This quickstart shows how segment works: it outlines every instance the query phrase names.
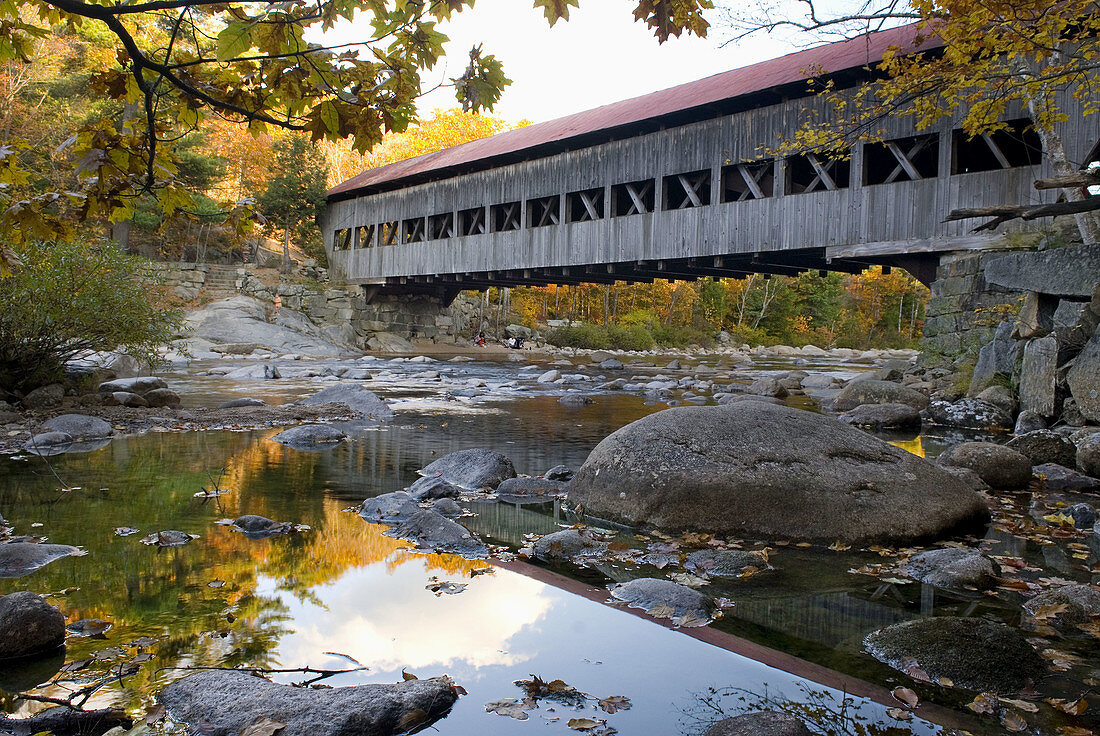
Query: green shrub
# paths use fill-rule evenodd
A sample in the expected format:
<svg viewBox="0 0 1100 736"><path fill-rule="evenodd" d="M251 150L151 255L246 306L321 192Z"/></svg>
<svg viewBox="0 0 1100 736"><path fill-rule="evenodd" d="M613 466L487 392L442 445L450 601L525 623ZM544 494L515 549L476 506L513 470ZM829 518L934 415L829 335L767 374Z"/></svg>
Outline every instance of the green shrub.
<svg viewBox="0 0 1100 736"><path fill-rule="evenodd" d="M764 330L758 328L754 329L746 325L734 325L724 329L730 336L732 345L739 346L743 344L747 344L754 347L761 345L769 345L775 342L774 338L768 336Z"/></svg>
<svg viewBox="0 0 1100 736"><path fill-rule="evenodd" d="M150 284L145 261L125 253L113 243L51 242L23 244L17 251L22 263L10 276L0 279L0 398L18 396L62 377L64 362L86 351L123 349L140 360L155 362L157 350L171 339L181 323L181 312L166 307L163 291Z"/></svg>
<svg viewBox="0 0 1100 736"><path fill-rule="evenodd" d="M549 333L547 341L559 347L570 347L588 349L646 350L652 348L655 343L653 336L644 327L637 325L626 327L614 324L606 326L589 324L583 324L557 328Z"/></svg>

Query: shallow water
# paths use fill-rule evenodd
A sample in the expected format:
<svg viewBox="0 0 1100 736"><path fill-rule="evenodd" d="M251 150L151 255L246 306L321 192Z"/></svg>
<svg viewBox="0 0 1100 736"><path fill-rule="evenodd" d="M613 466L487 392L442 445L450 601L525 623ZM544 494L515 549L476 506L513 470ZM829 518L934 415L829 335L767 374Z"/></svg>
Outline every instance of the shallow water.
<svg viewBox="0 0 1100 736"><path fill-rule="evenodd" d="M545 732L569 733L568 718L603 718L622 734L699 734L718 716L707 700L737 713L739 691L805 704L824 719L841 706L843 691L856 694L848 709L894 733L936 733L944 726L990 729L962 706L970 698L937 686L918 687L924 704L916 720L902 725L887 715L890 687L914 683L861 652L862 636L883 625L923 615L979 615L1017 623L1019 608L987 595L951 596L919 584L891 584L847 571L879 560L872 552L804 549L769 539L776 571L745 581L707 586L706 592L735 600L734 609L705 629L672 630L630 609L605 605L607 583L663 572L609 562L582 569L465 560L454 555L420 554L348 509L368 497L405 487L416 479L416 470L450 451L487 446L510 456L519 472L534 475L560 463L577 468L604 435L666 405L641 396L595 391L595 403L575 410L557 403L563 388L533 382L542 369L519 371L523 364L382 362L364 363L376 376L365 385L394 402L398 418L390 424L352 429L353 440L323 454L297 452L269 440L278 430L163 433L120 439L95 452L50 458L0 457L0 512L19 532L85 548L89 554L60 560L24 578L0 581L0 591L68 592L52 598L70 621L97 617L114 623L103 639L70 637L65 657L49 664L102 658L68 677L84 682L148 652L136 673L98 692L92 702L141 708L186 665L346 668L344 654L370 668L326 679L330 685L400 681L403 670L421 677L448 674L469 692L435 728L445 734ZM191 405L211 405L247 394L276 403L294 400L336 380L319 376L267 381L234 381L198 373L221 364L205 363L167 377ZM474 502L467 525L488 541L517 549L527 534L546 534L574 521L559 505ZM486 711L485 703L524 695L512 682L532 675L564 681L592 696L581 710L543 701L524 723ZM216 521L249 513L310 526L301 534L252 541ZM1078 561L1019 538L1004 537L998 544L1056 574L1087 580ZM1095 649L1074 640L1065 645L1079 656L1060 691L1100 675ZM49 679L54 671L0 668L0 688L12 693ZM139 543L144 534L174 528L199 537L184 547L160 549ZM892 437L908 450L933 456L958 436ZM770 371L791 370L790 362L774 360L737 373L739 383ZM629 697L633 707L610 715L595 709L596 698ZM437 579L468 584L462 593L437 595L425 587ZM861 367L828 360L799 368L850 374ZM450 392L473 381L486 384L481 396L455 398ZM230 492L215 499L194 496L216 483ZM127 537L113 533L122 526L141 530ZM43 691L58 697L65 687L56 683ZM290 683L306 676L290 673L277 677ZM575 385L592 393L596 380ZM308 363L319 370L339 363Z"/></svg>

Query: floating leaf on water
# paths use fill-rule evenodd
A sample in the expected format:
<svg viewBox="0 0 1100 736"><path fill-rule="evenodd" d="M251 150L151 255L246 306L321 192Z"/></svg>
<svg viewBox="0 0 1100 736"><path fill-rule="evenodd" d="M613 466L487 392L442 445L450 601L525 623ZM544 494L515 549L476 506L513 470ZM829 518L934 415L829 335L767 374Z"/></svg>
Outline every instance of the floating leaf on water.
<svg viewBox="0 0 1100 736"><path fill-rule="evenodd" d="M505 698L500 700L495 701L485 704L485 710L488 712L510 717L519 720L527 720L529 716L524 704L512 698Z"/></svg>
<svg viewBox="0 0 1100 736"><path fill-rule="evenodd" d="M1026 701L1015 699L1001 698L1001 702L1004 704L1009 705L1025 712L1034 713L1038 711L1038 706L1034 703Z"/></svg>
<svg viewBox="0 0 1100 736"><path fill-rule="evenodd" d="M148 725L156 722L162 719L166 716L166 710L164 706L160 704L154 704L146 713L143 722Z"/></svg>
<svg viewBox="0 0 1100 736"><path fill-rule="evenodd" d="M129 664L135 665L139 665L153 660L154 656L153 654L148 652L138 654L129 660Z"/></svg>
<svg viewBox="0 0 1100 736"><path fill-rule="evenodd" d="M82 619L66 625L66 630L69 632L79 636L86 636L90 637L101 636L113 626L111 622L95 619Z"/></svg>
<svg viewBox="0 0 1100 736"><path fill-rule="evenodd" d="M847 551L851 549L851 545L842 542L838 540L833 543L829 545L828 549L836 552L840 552Z"/></svg>
<svg viewBox="0 0 1100 736"><path fill-rule="evenodd" d="M993 713L997 704L998 700L997 696L993 693L982 693L975 697L973 701L967 705L969 709L978 714L987 715Z"/></svg>
<svg viewBox="0 0 1100 736"><path fill-rule="evenodd" d="M86 668L94 661L92 657L79 660L74 660L63 665L60 670L61 672L66 674L78 672Z"/></svg>
<svg viewBox="0 0 1100 736"><path fill-rule="evenodd" d="M908 721L912 720L913 716L912 712L900 708L890 707L885 710L887 716L896 720L903 721Z"/></svg>
<svg viewBox="0 0 1100 736"><path fill-rule="evenodd" d="M260 715L255 721L241 732L240 736L272 736L285 728L287 724Z"/></svg>
<svg viewBox="0 0 1100 736"><path fill-rule="evenodd" d="M225 586L226 582L224 580L216 579L207 583L207 586L211 588L220 588Z"/></svg>
<svg viewBox="0 0 1100 736"><path fill-rule="evenodd" d="M123 650L119 647L109 647L93 654L93 658L97 661L110 661L123 655Z"/></svg>
<svg viewBox="0 0 1100 736"><path fill-rule="evenodd" d="M597 702L600 709L609 714L613 714L620 710L626 710L630 709L632 705L629 699L624 696L609 696L611 697L601 699Z"/></svg>
<svg viewBox="0 0 1100 736"><path fill-rule="evenodd" d="M139 529L132 527L119 527L114 530L114 534L118 536L129 536L138 533Z"/></svg>
<svg viewBox="0 0 1100 736"><path fill-rule="evenodd" d="M1074 701L1070 701L1063 699L1047 698L1046 702L1061 711L1071 715L1081 715L1088 709L1088 701L1083 697Z"/></svg>
<svg viewBox="0 0 1100 736"><path fill-rule="evenodd" d="M141 648L150 646L156 642L156 639L146 636L142 636L128 643L127 646Z"/></svg>
<svg viewBox="0 0 1100 736"><path fill-rule="evenodd" d="M709 584L709 581L703 578L688 573L678 572L669 575L669 579L679 584L694 588L701 587Z"/></svg>
<svg viewBox="0 0 1100 736"><path fill-rule="evenodd" d="M1057 617L1069 608L1068 604L1049 604L1041 606L1032 616L1036 621L1046 621Z"/></svg>
<svg viewBox="0 0 1100 736"><path fill-rule="evenodd" d="M567 726L571 729L579 731L587 731L595 728L601 724L601 722L590 718L572 718L567 722Z"/></svg>
<svg viewBox="0 0 1100 736"><path fill-rule="evenodd" d="M941 686L950 688L955 686L954 682L949 678L945 676L939 676L936 681Z"/></svg>
<svg viewBox="0 0 1100 736"><path fill-rule="evenodd" d="M1011 710L1006 710L1001 720L1002 724L1006 730L1013 732L1019 732L1027 729L1027 723L1019 714Z"/></svg>
<svg viewBox="0 0 1100 736"><path fill-rule="evenodd" d="M1096 736L1095 731L1086 728L1067 726L1061 726L1057 728L1057 733L1061 736Z"/></svg>
<svg viewBox="0 0 1100 736"><path fill-rule="evenodd" d="M457 583L446 581L433 580L424 587L434 593L437 597L443 594L453 595L461 593L468 587L468 583Z"/></svg>
<svg viewBox="0 0 1100 736"><path fill-rule="evenodd" d="M911 657L907 657L902 660L900 669L911 678L920 682L930 683L931 679L927 673L920 667L916 659Z"/></svg>
<svg viewBox="0 0 1100 736"><path fill-rule="evenodd" d="M892 690L891 694L895 699L904 704L908 709L915 709L919 701L917 694L912 689L904 687L897 687Z"/></svg>

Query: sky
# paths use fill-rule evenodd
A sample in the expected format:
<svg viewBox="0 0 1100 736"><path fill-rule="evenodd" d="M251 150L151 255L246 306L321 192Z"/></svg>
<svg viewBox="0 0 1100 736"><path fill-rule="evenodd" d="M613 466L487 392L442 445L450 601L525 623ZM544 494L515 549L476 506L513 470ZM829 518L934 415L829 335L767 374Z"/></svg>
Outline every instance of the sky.
<svg viewBox="0 0 1100 736"><path fill-rule="evenodd" d="M451 38L446 65L425 75L425 88L463 72L471 46L483 43L483 53L493 54L503 62L505 74L514 81L494 108L492 114L513 122L523 119L541 122L666 88L788 53L796 48L773 37L764 36L721 47L725 35L716 14L709 17L712 27L707 39L685 35L660 45L643 23L633 21L633 12L638 0L582 0L580 9L570 8L570 19L550 28L540 10L533 9L531 0L478 0L474 9L465 11L441 29ZM421 115L456 106L453 88L443 88L424 96L420 108ZM334 33L338 39L352 40L357 34L354 23Z"/></svg>

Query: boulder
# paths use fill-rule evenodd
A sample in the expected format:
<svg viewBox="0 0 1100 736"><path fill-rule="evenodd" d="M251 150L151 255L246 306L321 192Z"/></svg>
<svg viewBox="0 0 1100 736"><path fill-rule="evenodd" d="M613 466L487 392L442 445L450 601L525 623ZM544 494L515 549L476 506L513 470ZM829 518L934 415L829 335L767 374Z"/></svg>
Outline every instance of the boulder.
<svg viewBox="0 0 1100 736"><path fill-rule="evenodd" d="M568 482L574 477L574 471L567 466L563 465L557 465L546 471L542 476L545 480L562 481Z"/></svg>
<svg viewBox="0 0 1100 736"><path fill-rule="evenodd" d="M430 477L421 477L406 489L409 495L416 501L420 501L428 499L455 498L461 495L463 489L448 482L441 477L434 476Z"/></svg>
<svg viewBox="0 0 1100 736"><path fill-rule="evenodd" d="M1046 420L1040 415L1032 411L1021 411L1017 417L1015 426L1013 432L1017 435L1021 435L1038 430L1046 429L1047 425Z"/></svg>
<svg viewBox="0 0 1100 736"><path fill-rule="evenodd" d="M316 405L328 403L341 403L347 405L353 411L367 418L382 421L393 419L394 413L391 407L374 393L357 384L337 384L326 388L300 401L302 405Z"/></svg>
<svg viewBox="0 0 1100 736"><path fill-rule="evenodd" d="M1073 518L1075 526L1079 529L1087 529L1093 527L1097 518L1096 510L1090 505L1086 503L1078 503L1067 507L1065 511Z"/></svg>
<svg viewBox="0 0 1100 736"><path fill-rule="evenodd" d="M986 442L965 442L950 448L939 456L938 460L941 464L972 469L985 482L995 489L1017 489L1025 487L1030 482L1032 474L1030 459L1021 453L1002 445Z"/></svg>
<svg viewBox="0 0 1100 736"><path fill-rule="evenodd" d="M827 416L759 401L747 401L715 407L683 407L659 412L632 423L608 436L594 449L570 485L570 500L584 505L589 514L627 523L759 538L863 541L910 540L939 536L952 529L982 522L989 516L984 499L963 482L929 462Z"/></svg>
<svg viewBox="0 0 1100 736"><path fill-rule="evenodd" d="M570 392L562 396L558 399L559 403L566 407L579 408L594 403L594 399L588 395L574 392Z"/></svg>
<svg viewBox="0 0 1100 736"><path fill-rule="evenodd" d="M291 530L292 525L285 522L278 522L263 516L248 514L239 517L233 522L233 526L240 530L249 538L261 538L286 533Z"/></svg>
<svg viewBox="0 0 1100 736"><path fill-rule="evenodd" d="M929 404L929 398L916 390L887 381L868 380L850 382L836 396L831 407L838 412L848 411L864 404L904 404L919 410L925 409Z"/></svg>
<svg viewBox="0 0 1100 736"><path fill-rule="evenodd" d="M264 400L255 398L240 398L220 403L217 408L221 409L242 408L260 406L268 406Z"/></svg>
<svg viewBox="0 0 1100 736"><path fill-rule="evenodd" d="M109 406L124 406L130 408L146 408L149 406L147 401L140 395L135 393L121 391L117 391L103 395L103 404Z"/></svg>
<svg viewBox="0 0 1100 736"><path fill-rule="evenodd" d="M794 716L776 711L759 711L723 719L714 724L705 732L703 736L813 736L805 724Z"/></svg>
<svg viewBox="0 0 1100 736"><path fill-rule="evenodd" d="M717 607L713 600L701 592L668 580L653 578L641 578L609 587L612 598L625 604L630 607L642 609L656 618L670 618L675 625L692 627L705 625L713 619Z"/></svg>
<svg viewBox="0 0 1100 736"><path fill-rule="evenodd" d="M1044 608L1062 606L1067 607L1053 616L1054 622L1065 625L1073 625L1089 623L1092 618L1100 615L1100 592L1093 585L1073 584L1042 592L1024 603L1024 610L1032 616L1042 613Z"/></svg>
<svg viewBox="0 0 1100 736"><path fill-rule="evenodd" d="M1013 417L1017 414L1019 407L1016 397L1011 390L1001 385L993 385L985 389L978 394L976 398L998 407L1006 414Z"/></svg>
<svg viewBox="0 0 1100 736"><path fill-rule="evenodd" d="M0 578L17 578L25 576L56 560L69 556L79 556L85 554L79 549L70 545L48 544L39 544L18 541L14 542L0 543Z"/></svg>
<svg viewBox="0 0 1100 736"><path fill-rule="evenodd" d="M598 367L603 370L621 370L624 368L624 364L616 359L612 358L599 362Z"/></svg>
<svg viewBox="0 0 1100 736"><path fill-rule="evenodd" d="M1100 432L1094 432L1077 441L1076 462L1077 467L1085 473L1096 478L1100 478Z"/></svg>
<svg viewBox="0 0 1100 736"><path fill-rule="evenodd" d="M968 587L983 590L993 587L996 581L996 571L991 561L975 549L965 548L944 548L931 550L913 555L901 569L901 573L911 579L936 587L952 589Z"/></svg>
<svg viewBox="0 0 1100 736"><path fill-rule="evenodd" d="M179 530L162 530L146 536L141 539L141 543L149 546L173 548L183 546L190 543L194 539L198 538L197 535L193 535Z"/></svg>
<svg viewBox="0 0 1100 736"><path fill-rule="evenodd" d="M498 494L512 496L546 496L561 495L567 492L569 487L568 482L551 480L544 478L523 478L517 477L503 480L496 489Z"/></svg>
<svg viewBox="0 0 1100 736"><path fill-rule="evenodd" d="M1093 422L1100 422L1100 327L1097 328L1079 354L1067 374L1066 381L1078 409L1084 417Z"/></svg>
<svg viewBox="0 0 1100 736"><path fill-rule="evenodd" d="M684 565L689 571L709 577L739 577L748 568L764 569L768 567L768 560L766 552L738 550L724 550L702 549L690 553L685 560Z"/></svg>
<svg viewBox="0 0 1100 736"><path fill-rule="evenodd" d="M54 432L62 432L76 440L96 440L110 437L113 430L109 424L98 417L90 417L84 414L65 414L42 422L42 429Z"/></svg>
<svg viewBox="0 0 1100 736"><path fill-rule="evenodd" d="M98 391L102 394L120 392L124 392L142 395L156 389L168 388L168 384L163 379L153 376L136 377L119 379L102 383L98 386Z"/></svg>
<svg viewBox="0 0 1100 736"><path fill-rule="evenodd" d="M1062 297L1090 298L1096 285L1100 280L1100 250L1090 244L1048 249L1043 251L1012 253L989 259L985 262L984 275L988 283L1014 290L1037 292Z"/></svg>
<svg viewBox="0 0 1100 736"><path fill-rule="evenodd" d="M1028 341L1024 348L1019 383L1020 406L1023 411L1031 411L1045 417L1051 417L1056 413L1057 399L1057 359L1058 351L1056 339L1053 335Z"/></svg>
<svg viewBox="0 0 1100 736"><path fill-rule="evenodd" d="M59 384L51 384L34 389L22 398L21 403L25 409L34 411L48 408L56 406L60 404L65 395L65 388Z"/></svg>
<svg viewBox="0 0 1100 736"><path fill-rule="evenodd" d="M460 555L467 558L486 558L489 554L488 549L480 539L462 525L433 510L421 509L406 518L384 534L414 542L419 548Z"/></svg>
<svg viewBox="0 0 1100 736"><path fill-rule="evenodd" d="M608 544L589 531L570 528L544 535L537 540L534 546L534 557L543 560L571 559L584 555L600 555L607 551Z"/></svg>
<svg viewBox="0 0 1100 736"><path fill-rule="evenodd" d="M456 518L462 516L465 512L453 498L439 498L431 502L431 510L449 518Z"/></svg>
<svg viewBox="0 0 1100 736"><path fill-rule="evenodd" d="M397 491L366 499L363 503L359 512L361 517L368 521L378 523L391 523L405 519L419 511L419 507L408 492L402 491Z"/></svg>
<svg viewBox="0 0 1100 736"><path fill-rule="evenodd" d="M1006 430L1014 427L1013 418L994 405L977 399L965 398L955 402L935 400L930 403L924 417L933 424L968 429L997 430Z"/></svg>
<svg viewBox="0 0 1100 736"><path fill-rule="evenodd" d="M537 379L536 379L538 383L552 383L561 378L561 373L555 369L551 369L539 375Z"/></svg>
<svg viewBox="0 0 1100 736"><path fill-rule="evenodd" d="M902 622L873 632L863 640L867 651L878 660L909 675L917 667L934 682L943 677L950 679L955 686L979 692L1014 694L1028 687L1045 673L1045 668L1039 656L1019 631L1002 623L976 618L958 618L938 616Z"/></svg>
<svg viewBox="0 0 1100 736"><path fill-rule="evenodd" d="M1065 466L1071 466L1075 464L1076 447L1068 437L1060 433L1044 429L1041 429L1017 435L1005 445L1028 457L1033 465L1052 463Z"/></svg>
<svg viewBox="0 0 1100 736"><path fill-rule="evenodd" d="M1026 340L1043 337L1050 334L1054 328L1053 318L1058 303L1058 299L1029 290L1026 294L1018 316L1014 334L1019 339Z"/></svg>
<svg viewBox="0 0 1100 736"><path fill-rule="evenodd" d="M423 476L437 476L448 482L467 490L495 489L505 479L515 477L516 473L511 461L506 456L494 451L478 448L472 448L451 453L433 462L418 472Z"/></svg>
<svg viewBox="0 0 1100 736"><path fill-rule="evenodd" d="M59 454L73 444L74 440L72 436L63 432L51 431L37 434L31 437L24 445L24 449L39 455L48 455Z"/></svg>
<svg viewBox="0 0 1100 736"><path fill-rule="evenodd" d="M324 424L304 424L289 428L271 438L275 441L295 449L305 449L316 448L329 449L348 437L344 432L330 425Z"/></svg>
<svg viewBox="0 0 1100 736"><path fill-rule="evenodd" d="M160 388L149 391L142 397L147 403L149 407L157 408L162 407L172 407L179 406L181 402L181 397L177 392L167 388Z"/></svg>
<svg viewBox="0 0 1100 736"><path fill-rule="evenodd" d="M1034 466L1032 470L1035 475L1042 475L1044 487L1048 490L1055 491L1061 491L1065 490L1095 492L1100 491L1100 479L1093 478L1061 465L1049 463Z"/></svg>
<svg viewBox="0 0 1100 736"><path fill-rule="evenodd" d="M788 396L788 390L780 384L779 378L769 376L756 379L751 383L747 389L747 393L754 395L771 397L779 399Z"/></svg>
<svg viewBox="0 0 1100 736"><path fill-rule="evenodd" d="M416 351L416 346L406 339L396 334L389 332L376 332L367 341L367 346L370 350L383 353L407 353Z"/></svg>
<svg viewBox="0 0 1100 736"><path fill-rule="evenodd" d="M1016 365L1020 358L1022 346L1013 336L1014 324L1008 321L1002 321L997 325L993 339L980 349L967 392L968 396L975 397L995 380L999 378L1003 380L1010 379L1016 371Z"/></svg>
<svg viewBox="0 0 1100 736"><path fill-rule="evenodd" d="M13 718L0 714L0 733L9 734L13 736L35 736L39 734L51 734L55 736L102 736L108 732L129 729L132 724L132 720L125 711L118 709L87 709L62 706L49 708L29 717ZM36 685L50 678L36 680L27 690L31 690Z"/></svg>
<svg viewBox="0 0 1100 736"><path fill-rule="evenodd" d="M449 678L415 679L394 684L372 684L324 689L301 688L275 683L247 672L208 670L191 675L168 685L157 697L174 720L187 724L209 736L237 736L262 718L286 725L276 732L282 736L391 736L416 730L444 717L457 699L455 688Z"/></svg>
<svg viewBox="0 0 1100 736"><path fill-rule="evenodd" d="M1084 427L1090 422L1081 412L1074 397L1070 396L1064 400L1060 421L1067 426L1076 427Z"/></svg>
<svg viewBox="0 0 1100 736"><path fill-rule="evenodd" d="M839 416L839 420L848 424L877 431L891 430L920 429L922 421L918 410L909 405L889 403L890 404L863 404Z"/></svg>
<svg viewBox="0 0 1100 736"><path fill-rule="evenodd" d="M58 609L48 604L44 598L32 592L22 591L0 597L0 660L35 656L53 652L64 645L65 633L65 618Z"/></svg>
<svg viewBox="0 0 1100 736"><path fill-rule="evenodd" d="M219 344L233 344L248 343L262 346L278 354L299 354L323 356L337 356L349 353L349 349L331 342L331 337L304 316L284 306L277 317L268 322L267 311L271 305L247 296L239 295L207 304L186 316L186 325L190 330L190 337Z"/></svg>

